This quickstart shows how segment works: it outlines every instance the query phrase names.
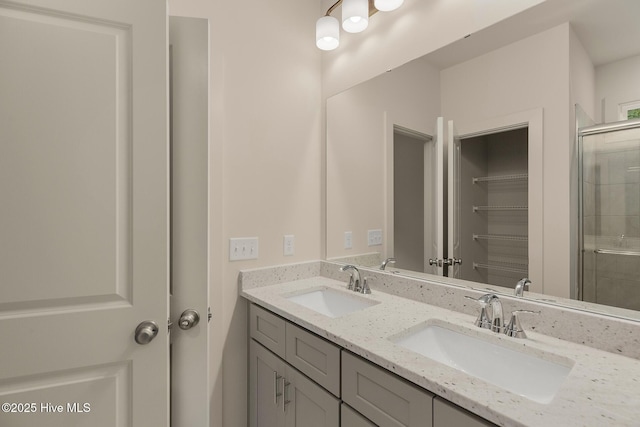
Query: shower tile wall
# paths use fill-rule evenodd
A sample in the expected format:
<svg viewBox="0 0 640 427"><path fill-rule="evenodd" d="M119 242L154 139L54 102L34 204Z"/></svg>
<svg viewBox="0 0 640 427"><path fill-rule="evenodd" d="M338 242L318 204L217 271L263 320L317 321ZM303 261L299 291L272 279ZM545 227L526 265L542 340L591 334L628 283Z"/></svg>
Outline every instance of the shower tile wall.
<svg viewBox="0 0 640 427"><path fill-rule="evenodd" d="M628 139L628 133L624 139L619 135L606 134L590 137L588 144L585 137L584 172L584 191L585 277L583 291L585 300L632 309L640 310L640 256L594 253L595 248L617 251L640 252L640 139Z"/></svg>

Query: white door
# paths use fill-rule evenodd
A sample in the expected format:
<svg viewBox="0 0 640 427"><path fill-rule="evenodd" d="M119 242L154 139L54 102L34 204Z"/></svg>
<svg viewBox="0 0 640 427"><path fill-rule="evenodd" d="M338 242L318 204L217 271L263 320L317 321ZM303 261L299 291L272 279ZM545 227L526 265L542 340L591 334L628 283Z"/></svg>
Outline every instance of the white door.
<svg viewBox="0 0 640 427"><path fill-rule="evenodd" d="M430 211L432 224L430 228L431 232L430 243L431 251L426 253L429 258L425 267L425 272L438 275L444 275L444 229L445 225L444 218L444 132L444 119L438 116L436 124L436 129L432 146L433 153L430 157L432 161L430 170L433 175L430 181L435 184L431 191L432 197L425 197L425 202L430 205L425 207L425 212Z"/></svg>
<svg viewBox="0 0 640 427"><path fill-rule="evenodd" d="M208 225L208 140L209 23L207 19L171 16L169 20L171 99L171 219L171 317L173 324L171 335L171 418L173 426L209 426L208 357ZM200 318L196 324L181 324L189 314L188 310L194 310Z"/></svg>
<svg viewBox="0 0 640 427"><path fill-rule="evenodd" d="M169 274L167 88L167 22L165 2L154 0L99 0L24 0L0 2L0 343L0 425L11 427L29 426L136 426L167 426L169 417L168 353L169 343L167 331ZM158 335L145 346L134 342L135 328L143 321L156 322Z"/></svg>
<svg viewBox="0 0 640 427"><path fill-rule="evenodd" d="M460 179L461 141L459 137L453 121L449 119L448 124L448 184L448 255L446 262L448 269L448 277L460 278L460 266L462 262L460 239Z"/></svg>

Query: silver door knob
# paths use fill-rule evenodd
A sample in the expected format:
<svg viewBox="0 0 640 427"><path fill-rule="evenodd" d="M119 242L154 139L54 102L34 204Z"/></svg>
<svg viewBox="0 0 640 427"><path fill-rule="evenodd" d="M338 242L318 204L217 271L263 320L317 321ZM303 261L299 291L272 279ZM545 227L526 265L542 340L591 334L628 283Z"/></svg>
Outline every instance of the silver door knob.
<svg viewBox="0 0 640 427"><path fill-rule="evenodd" d="M156 323L152 321L142 321L137 327L135 331L135 341L141 345L145 345L152 341L156 337L158 333L158 327Z"/></svg>
<svg viewBox="0 0 640 427"><path fill-rule="evenodd" d="M435 258L437 259L429 259L429 265L434 266L442 267L443 263L443 260L439 259Z"/></svg>
<svg viewBox="0 0 640 427"><path fill-rule="evenodd" d="M181 315L178 323L180 328L184 330L187 330L195 326L199 323L200 318L199 314L196 310L192 309L187 309Z"/></svg>

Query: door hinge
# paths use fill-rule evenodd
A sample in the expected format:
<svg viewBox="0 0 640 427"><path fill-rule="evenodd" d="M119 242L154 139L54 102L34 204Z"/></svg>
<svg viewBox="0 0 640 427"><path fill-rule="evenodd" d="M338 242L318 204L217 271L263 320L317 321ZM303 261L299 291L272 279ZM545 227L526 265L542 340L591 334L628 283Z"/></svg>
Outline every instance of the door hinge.
<svg viewBox="0 0 640 427"><path fill-rule="evenodd" d="M211 311L211 307L208 307L207 312L207 319L208 323L211 321L212 317L213 316Z"/></svg>
<svg viewBox="0 0 640 427"><path fill-rule="evenodd" d="M173 323L169 317L167 320L167 328L168 332L170 332L172 328L173 324Z"/></svg>

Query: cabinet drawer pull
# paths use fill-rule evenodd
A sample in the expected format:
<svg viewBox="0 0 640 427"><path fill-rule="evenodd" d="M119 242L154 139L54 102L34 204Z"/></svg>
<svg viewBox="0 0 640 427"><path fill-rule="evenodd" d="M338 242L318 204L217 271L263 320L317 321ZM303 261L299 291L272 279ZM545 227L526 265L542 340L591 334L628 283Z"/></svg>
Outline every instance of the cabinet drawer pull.
<svg viewBox="0 0 640 427"><path fill-rule="evenodd" d="M287 400L287 390L290 384L284 377L279 377L282 381L282 391L283 389L282 396L283 396L282 403L282 411L286 413L286 405L290 403L290 400Z"/></svg>
<svg viewBox="0 0 640 427"><path fill-rule="evenodd" d="M278 397L282 396L282 393L278 393L278 380L283 379L285 379L283 377L279 375L276 371L273 371L274 379L274 405L278 406L277 405L277 403Z"/></svg>

